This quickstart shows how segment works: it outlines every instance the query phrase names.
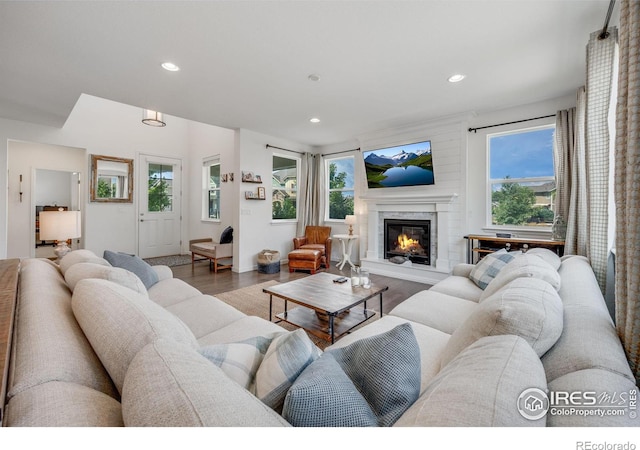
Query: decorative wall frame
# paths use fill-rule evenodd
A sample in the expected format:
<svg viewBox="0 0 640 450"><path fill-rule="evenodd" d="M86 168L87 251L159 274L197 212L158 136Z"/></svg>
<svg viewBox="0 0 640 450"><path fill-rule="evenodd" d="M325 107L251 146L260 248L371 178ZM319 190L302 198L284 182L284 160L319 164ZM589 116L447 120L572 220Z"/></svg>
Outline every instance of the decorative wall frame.
<svg viewBox="0 0 640 450"><path fill-rule="evenodd" d="M133 159L115 157L100 155L91 155L90 201L93 202L133 203Z"/></svg>

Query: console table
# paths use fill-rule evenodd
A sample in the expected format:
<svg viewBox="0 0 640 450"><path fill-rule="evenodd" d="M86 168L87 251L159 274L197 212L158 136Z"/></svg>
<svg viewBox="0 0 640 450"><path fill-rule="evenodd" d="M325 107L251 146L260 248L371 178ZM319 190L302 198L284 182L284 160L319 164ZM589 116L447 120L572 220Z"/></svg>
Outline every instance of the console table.
<svg viewBox="0 0 640 450"><path fill-rule="evenodd" d="M550 249L560 256L563 256L565 242L557 240L531 239L499 237L488 235L468 235L464 238L468 240L467 249L467 263L474 264L488 254L504 248L508 250L521 250L525 251L530 248L539 247Z"/></svg>

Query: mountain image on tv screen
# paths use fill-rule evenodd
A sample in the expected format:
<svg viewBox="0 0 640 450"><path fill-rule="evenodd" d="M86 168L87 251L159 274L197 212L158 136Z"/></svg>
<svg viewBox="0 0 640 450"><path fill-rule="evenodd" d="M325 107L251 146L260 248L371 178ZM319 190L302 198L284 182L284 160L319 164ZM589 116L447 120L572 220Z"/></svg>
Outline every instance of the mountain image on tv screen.
<svg viewBox="0 0 640 450"><path fill-rule="evenodd" d="M415 143L363 152L368 186L370 188L381 188L422 185L434 185L434 176L430 141Z"/></svg>

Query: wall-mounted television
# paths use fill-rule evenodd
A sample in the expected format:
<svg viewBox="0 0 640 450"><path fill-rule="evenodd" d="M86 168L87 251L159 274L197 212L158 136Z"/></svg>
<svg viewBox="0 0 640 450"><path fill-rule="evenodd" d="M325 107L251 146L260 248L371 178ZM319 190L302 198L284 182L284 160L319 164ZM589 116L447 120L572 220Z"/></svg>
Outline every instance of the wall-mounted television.
<svg viewBox="0 0 640 450"><path fill-rule="evenodd" d="M434 185L434 176L430 140L408 144L367 151L363 151L368 187L373 188L386 188L406 186L429 185Z"/></svg>

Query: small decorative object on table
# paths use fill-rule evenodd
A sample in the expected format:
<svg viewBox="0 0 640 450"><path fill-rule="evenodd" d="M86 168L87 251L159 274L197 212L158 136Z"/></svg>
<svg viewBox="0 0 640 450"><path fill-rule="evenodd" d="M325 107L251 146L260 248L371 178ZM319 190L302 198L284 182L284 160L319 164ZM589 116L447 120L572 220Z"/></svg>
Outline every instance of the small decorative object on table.
<svg viewBox="0 0 640 450"><path fill-rule="evenodd" d="M360 284L360 267L358 266L353 266L351 269L351 286L354 287L358 287Z"/></svg>
<svg viewBox="0 0 640 450"><path fill-rule="evenodd" d="M363 288L368 289L371 287L371 282L369 270L362 268L360 270L360 283Z"/></svg>

